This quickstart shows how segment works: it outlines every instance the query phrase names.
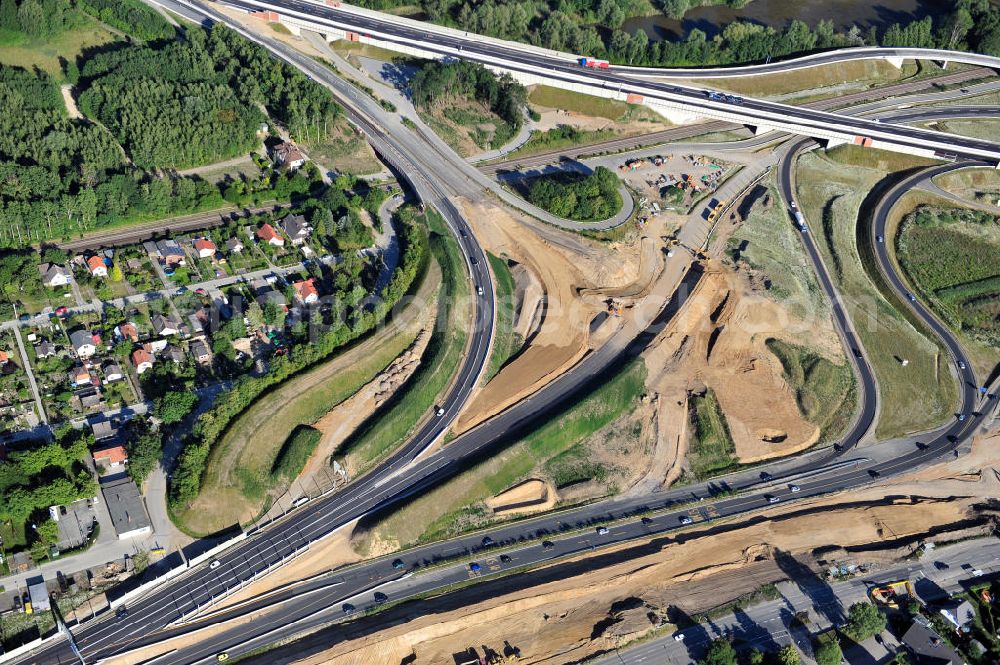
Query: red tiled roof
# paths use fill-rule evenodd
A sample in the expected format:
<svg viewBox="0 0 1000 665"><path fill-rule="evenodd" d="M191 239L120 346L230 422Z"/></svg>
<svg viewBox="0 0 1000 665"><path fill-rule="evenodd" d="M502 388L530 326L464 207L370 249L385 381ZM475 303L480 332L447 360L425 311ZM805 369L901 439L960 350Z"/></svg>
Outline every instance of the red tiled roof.
<svg viewBox="0 0 1000 665"><path fill-rule="evenodd" d="M103 259L99 256L95 255L87 259L87 264L89 269L92 273L97 270L101 268L107 269Z"/></svg>
<svg viewBox="0 0 1000 665"><path fill-rule="evenodd" d="M199 251L205 250L216 251L216 247L214 243L206 238L200 238L194 241L194 245L195 249Z"/></svg>
<svg viewBox="0 0 1000 665"><path fill-rule="evenodd" d="M93 456L95 461L105 461L110 464L117 464L127 462L128 456L123 446L119 445L113 447L101 449L93 451Z"/></svg>
<svg viewBox="0 0 1000 665"><path fill-rule="evenodd" d="M318 291L315 286L315 279L311 278L311 279L294 282L293 285L300 299L304 301L310 296L313 295L318 296Z"/></svg>
<svg viewBox="0 0 1000 665"><path fill-rule="evenodd" d="M258 237L266 241L279 237L275 229L269 224L265 223L257 232Z"/></svg>
<svg viewBox="0 0 1000 665"><path fill-rule="evenodd" d="M152 363L153 361L152 357L149 352L142 348L133 351L132 358L133 362L136 367L143 363Z"/></svg>

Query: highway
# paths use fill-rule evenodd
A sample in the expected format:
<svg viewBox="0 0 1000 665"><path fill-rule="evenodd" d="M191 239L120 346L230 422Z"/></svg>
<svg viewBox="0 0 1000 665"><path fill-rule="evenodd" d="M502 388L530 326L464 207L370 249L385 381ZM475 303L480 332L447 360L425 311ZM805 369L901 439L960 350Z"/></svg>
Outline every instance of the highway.
<svg viewBox="0 0 1000 665"><path fill-rule="evenodd" d="M437 205L454 230L469 263L473 281L489 286L477 300L472 341L461 370L445 402L442 417L429 416L417 435L376 471L331 497L311 502L268 529L251 534L250 539L220 555L218 569L198 568L129 605L127 616L113 617L80 627L76 639L89 659L99 658L147 640L166 625L207 604L250 577L312 542L357 519L430 487L504 442L511 440L536 421L553 416L560 407L605 378L608 372L639 352L664 327L683 302L699 276L693 270L682 287L649 328L613 340L531 398L451 442L444 450L421 457L460 409L479 376L488 354L493 324L493 290L484 254L439 182L447 177L440 165L402 156L411 153L349 103L348 107L379 151L410 179L423 199ZM950 425L940 437L923 448L879 465L883 475L908 469L948 452L970 434L978 423L975 417ZM871 467L861 463L839 472L832 478L802 479L798 496L810 496L871 481ZM649 500L586 507L573 514L542 517L555 524L553 532L561 531L560 520L586 521L609 514L618 517L615 511L634 512L638 506L648 507L653 501ZM724 499L712 504L712 514L704 507L702 517L736 515L768 505L762 494ZM328 70L276 43L267 46L336 90L341 83ZM711 498L719 489L720 480L657 495L656 504ZM68 662L72 658L63 642L25 660L32 662ZM391 576L384 560L363 564L381 568L361 569L356 580L368 584ZM846 451L870 427L871 417L861 416L843 445ZM664 531L677 528L689 509L670 512L657 519ZM787 474L807 472L833 460L833 455L817 455ZM579 538L564 547L534 547L535 557L559 554L584 543ZM726 486L731 490L747 489L762 482L749 472ZM780 500L793 496L790 487L777 485L767 491ZM616 526L612 532L615 538L635 537L632 527ZM498 533L523 529L523 522L498 530L497 542L505 538ZM287 624L292 614L280 618Z"/></svg>
<svg viewBox="0 0 1000 665"><path fill-rule="evenodd" d="M851 141L854 136L870 137L878 143L910 149L935 151L973 159L987 159L1000 164L1000 144L975 138L957 137L924 129L895 125L747 97L738 102L711 100L704 89L639 79L608 69L584 68L563 57L557 57L546 51L513 42L486 40L475 34L431 31L427 26L397 19L389 15L330 6L306 0L226 0L225 4L248 11L272 10L285 17L314 24L319 31L323 28L357 32L403 48L418 48L439 57L460 58L531 76L555 85L588 85L596 89L603 88L624 95L631 94L683 108L686 112L811 136L838 137Z"/></svg>
<svg viewBox="0 0 1000 665"><path fill-rule="evenodd" d="M252 612L281 601L282 607L271 616L227 632L218 638L171 655L163 663L199 662L223 651L237 655L289 634L328 623L343 615L339 604L348 602L360 611L378 605L373 593L374 585L391 600L427 592L474 577L465 561L476 560L487 575L548 561L604 545L684 528L682 520L691 519L695 524L718 518L735 516L765 508L773 496L778 502L823 494L872 482L875 478L907 471L949 454L974 431L981 418L972 414L976 402L975 379L970 370L958 370L964 381L960 412L970 414L964 422L956 420L935 434L920 438L920 444L902 454L892 451L879 458L871 447L864 450L866 457L846 452L871 430L877 411L875 377L810 233L801 236L825 292L832 299L834 319L860 375L862 409L836 455L819 455L762 481L758 473L750 472L704 485L674 490L641 499L609 501L500 527L485 532L417 548L398 554L409 571L456 556L464 561L411 578L387 581L400 575L386 558L365 563L244 606L233 614ZM946 165L926 170L889 191L874 215L874 232L882 231L888 211L903 192L936 173L969 165ZM800 140L789 147L781 161L779 177L783 196L790 206L794 200L794 159L812 142ZM938 325L931 328L951 349L956 367L969 364L951 332ZM720 490L750 492L717 501L702 502ZM596 533L594 525L622 519L610 527L607 536ZM483 547L485 535L502 547L507 561L501 560L495 546ZM933 322L935 317L914 302L914 313ZM910 113L913 120L940 116L940 110L930 110L926 116ZM652 509L661 511L653 517L636 517ZM538 542L548 538L553 546L546 548ZM882 265L892 274L887 255Z"/></svg>

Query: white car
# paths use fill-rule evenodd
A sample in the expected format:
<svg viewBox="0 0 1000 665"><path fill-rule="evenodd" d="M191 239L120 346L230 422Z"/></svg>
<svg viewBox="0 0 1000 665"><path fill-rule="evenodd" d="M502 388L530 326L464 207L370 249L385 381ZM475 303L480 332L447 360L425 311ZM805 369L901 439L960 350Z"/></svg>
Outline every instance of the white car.
<svg viewBox="0 0 1000 665"><path fill-rule="evenodd" d="M482 286L477 286L477 294L481 296L484 294L484 291Z"/></svg>
<svg viewBox="0 0 1000 665"><path fill-rule="evenodd" d="M596 529L596 533L599 535L607 535L609 532L608 528L601 526Z"/></svg>
<svg viewBox="0 0 1000 665"><path fill-rule="evenodd" d="M218 568L221 564L221 561L217 560L213 560L210 564L210 569L214 569Z"/></svg>
<svg viewBox="0 0 1000 665"><path fill-rule="evenodd" d="M794 493L800 492L801 491L801 487L797 485L793 484L789 486L790 491Z"/></svg>
<svg viewBox="0 0 1000 665"><path fill-rule="evenodd" d="M673 634L673 638L675 642L680 642L684 641L684 634L680 632L677 632Z"/></svg>
<svg viewBox="0 0 1000 665"><path fill-rule="evenodd" d="M443 407L439 406L436 409L436 415L439 417L443 416L445 411Z"/></svg>
<svg viewBox="0 0 1000 665"><path fill-rule="evenodd" d="M773 495L767 497L768 503L773 504L778 503L781 499L777 496L773 496Z"/></svg>
<svg viewBox="0 0 1000 665"><path fill-rule="evenodd" d="M683 525L689 525L693 523L693 521L691 517L685 515L680 517L680 523Z"/></svg>

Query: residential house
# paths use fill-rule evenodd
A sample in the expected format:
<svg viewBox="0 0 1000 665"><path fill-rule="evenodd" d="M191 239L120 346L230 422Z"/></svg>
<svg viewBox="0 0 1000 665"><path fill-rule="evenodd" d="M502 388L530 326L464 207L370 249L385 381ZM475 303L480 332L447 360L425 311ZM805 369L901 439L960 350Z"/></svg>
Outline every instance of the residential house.
<svg viewBox="0 0 1000 665"><path fill-rule="evenodd" d="M80 401L82 409L87 410L99 408L104 408L105 404L104 403L102 394L99 390L91 388L91 389L78 393L76 396Z"/></svg>
<svg viewBox="0 0 1000 665"><path fill-rule="evenodd" d="M309 304L317 302L319 298L319 293L315 286L315 278L297 281L293 283L293 287L296 293L296 300L302 304Z"/></svg>
<svg viewBox="0 0 1000 665"><path fill-rule="evenodd" d="M95 464L105 469L116 469L123 468L129 459L125 448L119 444L95 450L92 453Z"/></svg>
<svg viewBox="0 0 1000 665"><path fill-rule="evenodd" d="M186 265L186 257L181 247L175 240L169 239L165 239L156 242L156 249L159 256L165 266L169 267L182 266Z"/></svg>
<svg viewBox="0 0 1000 665"><path fill-rule="evenodd" d="M153 355L158 354L165 350L169 344L167 339L162 338L160 339L152 340L143 344L143 348L149 353Z"/></svg>
<svg viewBox="0 0 1000 665"><path fill-rule="evenodd" d="M257 302L263 307L270 303L277 305L287 310L287 302L284 295L279 291L269 288L260 292L259 292L256 298Z"/></svg>
<svg viewBox="0 0 1000 665"><path fill-rule="evenodd" d="M176 364L183 364L186 357L184 350L178 346L174 345L169 345L163 352L164 357Z"/></svg>
<svg viewBox="0 0 1000 665"><path fill-rule="evenodd" d="M244 246L238 238L234 236L226 240L225 245L227 249L230 253L240 253L244 250Z"/></svg>
<svg viewBox="0 0 1000 665"><path fill-rule="evenodd" d="M145 348L141 348L134 351L132 355L132 361L138 375L142 374L153 367L153 359L150 353Z"/></svg>
<svg viewBox="0 0 1000 665"><path fill-rule="evenodd" d="M189 316L189 322L192 334L199 334L213 329L213 311L208 307L202 307Z"/></svg>
<svg viewBox="0 0 1000 665"><path fill-rule="evenodd" d="M99 256L95 255L88 258L86 263L90 274L95 277L108 277L108 268L103 258Z"/></svg>
<svg viewBox="0 0 1000 665"><path fill-rule="evenodd" d="M282 229L291 240L294 245L301 245L307 240L312 230L303 215L288 214L280 223Z"/></svg>
<svg viewBox="0 0 1000 665"><path fill-rule="evenodd" d="M216 245L209 239L203 237L195 240L193 244L196 251L197 251L199 258L210 258L214 256L217 250Z"/></svg>
<svg viewBox="0 0 1000 665"><path fill-rule="evenodd" d="M54 344L48 341L42 341L34 347L36 358L46 358L54 356L56 352L56 348Z"/></svg>
<svg viewBox="0 0 1000 665"><path fill-rule="evenodd" d="M101 344L100 336L89 331L85 330L77 330L70 334L70 340L75 352L79 358L84 359L91 357L96 353L97 347Z"/></svg>
<svg viewBox="0 0 1000 665"><path fill-rule="evenodd" d="M191 354L199 364L207 364L211 362L212 358L212 354L206 342L202 339L197 339L190 343L190 350Z"/></svg>
<svg viewBox="0 0 1000 665"><path fill-rule="evenodd" d="M59 265L48 263L41 263L38 267L44 285L51 288L68 285L71 281L71 274L69 270Z"/></svg>
<svg viewBox="0 0 1000 665"><path fill-rule="evenodd" d="M914 619L914 622L902 637L902 641L913 657L915 663L919 665L925 664L944 665L966 665L964 659L947 644L931 626L928 620L918 614Z"/></svg>
<svg viewBox="0 0 1000 665"><path fill-rule="evenodd" d="M293 143L289 141L281 141L273 146L271 149L272 158L278 166L282 166L290 170L298 169L305 164L306 158L299 148Z"/></svg>
<svg viewBox="0 0 1000 665"><path fill-rule="evenodd" d="M939 612L955 629L961 632L968 632L970 627L975 619L976 613L971 603L966 599L955 598L940 607Z"/></svg>
<svg viewBox="0 0 1000 665"><path fill-rule="evenodd" d="M181 332L181 323L172 317L165 316L161 314L157 314L152 317L151 322L154 330L156 334L164 337L176 335Z"/></svg>
<svg viewBox="0 0 1000 665"><path fill-rule="evenodd" d="M126 322L115 327L114 331L116 336L120 339L126 339L134 343L137 343L139 338L137 326L131 322Z"/></svg>
<svg viewBox="0 0 1000 665"><path fill-rule="evenodd" d="M120 366L115 361L107 361L102 367L105 378L105 383L109 383L121 380L124 378L124 374Z"/></svg>
<svg viewBox="0 0 1000 665"><path fill-rule="evenodd" d="M74 388L78 388L84 386L89 386L93 385L93 378L88 367L82 365L78 365L73 367L68 374L69 381Z"/></svg>
<svg viewBox="0 0 1000 665"><path fill-rule="evenodd" d="M105 419L97 420L90 423L96 441L103 441L116 439L118 435L118 429L112 421Z"/></svg>
<svg viewBox="0 0 1000 665"><path fill-rule="evenodd" d="M277 247L283 247L285 243L284 239L280 235L269 223L265 223L257 230L256 234L259 239L268 244Z"/></svg>

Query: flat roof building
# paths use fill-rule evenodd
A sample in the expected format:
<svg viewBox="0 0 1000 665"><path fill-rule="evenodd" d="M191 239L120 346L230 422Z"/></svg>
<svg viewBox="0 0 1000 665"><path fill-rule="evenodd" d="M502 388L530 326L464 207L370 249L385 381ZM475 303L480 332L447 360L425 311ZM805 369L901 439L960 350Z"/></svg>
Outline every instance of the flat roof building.
<svg viewBox="0 0 1000 665"><path fill-rule="evenodd" d="M109 480L101 482L101 489L116 532L119 539L128 538L145 535L151 533L151 523L146 510L143 499L136 484L127 475L121 475Z"/></svg>

